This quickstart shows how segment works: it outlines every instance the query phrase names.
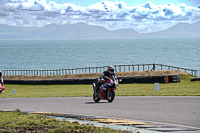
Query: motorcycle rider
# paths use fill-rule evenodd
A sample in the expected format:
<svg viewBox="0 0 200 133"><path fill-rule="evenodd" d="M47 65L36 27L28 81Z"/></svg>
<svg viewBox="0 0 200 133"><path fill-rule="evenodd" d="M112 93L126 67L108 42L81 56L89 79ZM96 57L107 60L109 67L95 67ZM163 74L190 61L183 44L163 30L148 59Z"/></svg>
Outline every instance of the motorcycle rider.
<svg viewBox="0 0 200 133"><path fill-rule="evenodd" d="M109 66L107 69L107 70L104 71L100 77L100 81L97 86L96 88L96 92L95 92L97 96L99 94L100 90L100 85L101 87L102 83L103 85L103 87L107 89L108 87L107 83L106 85L105 83L104 85L102 81L104 80L102 79L107 80L108 78L109 77L114 76L114 78L116 78L116 74L114 72L114 67L113 66Z"/></svg>
<svg viewBox="0 0 200 133"><path fill-rule="evenodd" d="M3 79L1 69L0 72L0 83L2 84L4 91L5 89L3 82Z"/></svg>

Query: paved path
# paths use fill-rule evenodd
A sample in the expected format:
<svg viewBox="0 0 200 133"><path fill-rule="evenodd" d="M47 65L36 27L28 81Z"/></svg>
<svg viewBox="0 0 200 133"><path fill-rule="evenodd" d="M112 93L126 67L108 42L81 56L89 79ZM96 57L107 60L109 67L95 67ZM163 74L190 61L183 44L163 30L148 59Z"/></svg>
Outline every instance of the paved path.
<svg viewBox="0 0 200 133"><path fill-rule="evenodd" d="M60 97L54 98L56 97L50 98L0 98L0 110L10 110L19 109L22 111L31 111L44 112L61 113L79 115L92 115L116 118L121 118L133 120L141 120L148 121L159 122L189 126L196 127L200 128L200 97L196 96L162 96L164 97L156 96L131 96L125 97L117 96L113 102L114 103L108 103L107 101L103 100L98 103L94 103L91 97Z"/></svg>

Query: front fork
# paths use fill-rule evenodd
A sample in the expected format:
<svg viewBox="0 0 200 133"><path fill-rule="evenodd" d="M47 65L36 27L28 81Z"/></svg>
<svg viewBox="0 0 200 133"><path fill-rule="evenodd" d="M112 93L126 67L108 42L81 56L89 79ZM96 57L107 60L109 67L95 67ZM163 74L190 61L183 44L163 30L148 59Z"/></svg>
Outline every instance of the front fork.
<svg viewBox="0 0 200 133"><path fill-rule="evenodd" d="M93 83L93 88L94 94L96 91L96 85L97 84Z"/></svg>
<svg viewBox="0 0 200 133"><path fill-rule="evenodd" d="M108 88L107 93L107 99L111 99L111 94L110 96L111 92L112 89L114 90L116 89L111 88Z"/></svg>

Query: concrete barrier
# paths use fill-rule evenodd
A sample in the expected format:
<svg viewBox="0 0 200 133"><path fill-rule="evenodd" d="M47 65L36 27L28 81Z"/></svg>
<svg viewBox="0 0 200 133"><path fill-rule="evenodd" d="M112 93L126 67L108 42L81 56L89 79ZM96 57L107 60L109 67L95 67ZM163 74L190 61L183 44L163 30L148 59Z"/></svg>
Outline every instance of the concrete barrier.
<svg viewBox="0 0 200 133"><path fill-rule="evenodd" d="M32 85L48 85L65 84L91 84L96 81L97 81L98 78L90 78L86 79L57 79L39 80L4 80L4 83L7 84L15 84ZM180 75L163 75L159 76L141 76L123 77L119 77L117 78L123 80L119 83L121 84L134 83L165 83L166 81L166 77L164 76L168 76L168 83L175 83L180 82Z"/></svg>

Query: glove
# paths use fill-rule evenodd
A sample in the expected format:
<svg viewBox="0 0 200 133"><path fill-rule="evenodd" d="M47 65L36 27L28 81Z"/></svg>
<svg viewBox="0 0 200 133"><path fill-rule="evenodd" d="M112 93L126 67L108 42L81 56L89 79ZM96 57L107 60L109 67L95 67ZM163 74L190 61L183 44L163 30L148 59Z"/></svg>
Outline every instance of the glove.
<svg viewBox="0 0 200 133"><path fill-rule="evenodd" d="M109 78L106 76L103 78L107 80Z"/></svg>

